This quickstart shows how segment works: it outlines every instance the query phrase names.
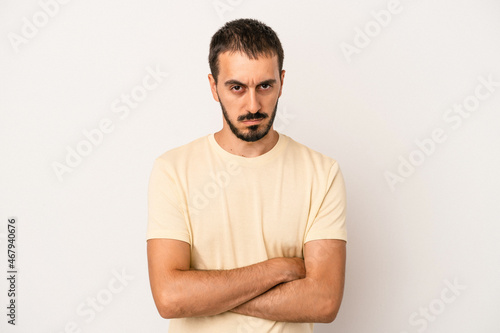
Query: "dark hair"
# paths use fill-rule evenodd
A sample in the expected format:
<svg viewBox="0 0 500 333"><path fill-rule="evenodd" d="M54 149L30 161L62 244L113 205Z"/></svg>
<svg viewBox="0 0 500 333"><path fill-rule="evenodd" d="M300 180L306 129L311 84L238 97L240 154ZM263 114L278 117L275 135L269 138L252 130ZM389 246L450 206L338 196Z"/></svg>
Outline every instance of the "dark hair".
<svg viewBox="0 0 500 333"><path fill-rule="evenodd" d="M281 72L283 65L284 54L281 43L276 33L268 26L261 22L254 19L239 19L228 22L213 35L210 43L209 60L210 69L215 80L217 82L219 71L219 62L218 55L227 51L232 52L243 52L251 59L256 59L260 56L272 56L277 55L278 59L279 71Z"/></svg>

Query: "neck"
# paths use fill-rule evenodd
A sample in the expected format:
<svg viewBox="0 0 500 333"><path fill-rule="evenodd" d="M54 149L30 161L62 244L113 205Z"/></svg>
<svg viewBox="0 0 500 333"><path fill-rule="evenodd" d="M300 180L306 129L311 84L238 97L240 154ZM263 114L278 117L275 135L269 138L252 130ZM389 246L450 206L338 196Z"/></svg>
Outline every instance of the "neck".
<svg viewBox="0 0 500 333"><path fill-rule="evenodd" d="M278 132L271 128L269 132L264 137L257 141L253 142L246 142L236 137L230 130L225 130L224 128L218 132L214 133L214 137L217 143L225 150L232 154L250 158L259 156L271 150L276 144L279 138Z"/></svg>

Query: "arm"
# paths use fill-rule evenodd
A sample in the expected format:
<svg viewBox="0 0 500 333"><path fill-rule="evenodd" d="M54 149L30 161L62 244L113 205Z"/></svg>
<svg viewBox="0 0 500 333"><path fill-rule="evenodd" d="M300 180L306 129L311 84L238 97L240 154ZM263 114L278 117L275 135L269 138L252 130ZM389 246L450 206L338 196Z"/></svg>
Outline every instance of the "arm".
<svg viewBox="0 0 500 333"><path fill-rule="evenodd" d="M259 296L231 310L237 313L276 321L297 322L332 322L336 316L342 300L344 285L346 250L346 242L342 240L315 240L306 243L304 249L304 257L306 269L306 278L279 285Z"/></svg>
<svg viewBox="0 0 500 333"><path fill-rule="evenodd" d="M148 239L147 244L147 252L150 283L154 300L160 315L164 318L173 318L215 315L229 310L265 292L278 284L305 277L305 273L303 260L299 258L276 258L245 267L229 270L220 270L202 271L190 270L190 245L182 241L167 239Z"/></svg>

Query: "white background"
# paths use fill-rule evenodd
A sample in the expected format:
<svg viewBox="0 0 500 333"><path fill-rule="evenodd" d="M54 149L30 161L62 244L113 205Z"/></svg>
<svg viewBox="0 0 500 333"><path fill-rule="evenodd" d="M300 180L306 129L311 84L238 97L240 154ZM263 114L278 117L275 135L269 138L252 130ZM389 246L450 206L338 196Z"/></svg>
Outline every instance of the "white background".
<svg viewBox="0 0 500 333"><path fill-rule="evenodd" d="M167 332L168 322L158 315L149 288L146 258L147 184L153 160L163 152L222 128L221 110L209 94L207 57L210 37L226 21L247 16L264 21L277 32L284 46L286 76L275 127L295 140L336 159L342 168L348 192L348 255L345 297L335 323L315 326L315 332L369 333L436 332L500 332L500 230L498 206L500 197L500 114L500 87L478 88L483 95L488 93L457 127L442 118L451 107L472 101L481 77L500 83L500 1L403 0L382 28L373 15L387 9L389 1L167 1L73 1L51 8L53 16L44 15L39 1L0 1L0 157L0 262L5 276L7 268L7 218L17 216L17 326L7 325L7 279L0 279L0 332ZM79 164L58 179L53 163L65 164L66 154L87 139L82 132L96 129L104 118L114 126ZM125 118L112 111L114 102L141 85L149 67L169 74ZM411 157L420 163L391 188L385 176L388 171L396 175L400 161ZM420 153L415 140L428 140L440 128L447 139ZM29 35L26 25L36 17L39 27ZM358 51L347 56L342 50L348 43ZM103 303L94 310L89 302L97 297ZM125 282L119 283L114 274L126 274ZM359 31L367 29L371 36L361 38ZM450 290L448 284L458 284L460 289Z"/></svg>

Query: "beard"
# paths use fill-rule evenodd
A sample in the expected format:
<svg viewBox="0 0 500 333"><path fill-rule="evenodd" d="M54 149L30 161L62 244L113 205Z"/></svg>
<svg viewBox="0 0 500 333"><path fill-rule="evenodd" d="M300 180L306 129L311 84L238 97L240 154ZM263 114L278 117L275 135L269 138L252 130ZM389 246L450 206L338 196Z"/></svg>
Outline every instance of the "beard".
<svg viewBox="0 0 500 333"><path fill-rule="evenodd" d="M219 97L219 99L223 115L233 134L238 138L244 141L249 142L254 142L259 140L267 135L270 130L272 126L277 112L278 100L277 101L274 109L271 115L268 124L264 128L260 128L263 124L259 124L248 126L247 127L248 132L244 132L238 129L230 120L227 112L224 106ZM246 115L237 117L237 121L253 120L260 119L264 119L269 117L269 115L257 111L256 113L252 113L248 112Z"/></svg>

